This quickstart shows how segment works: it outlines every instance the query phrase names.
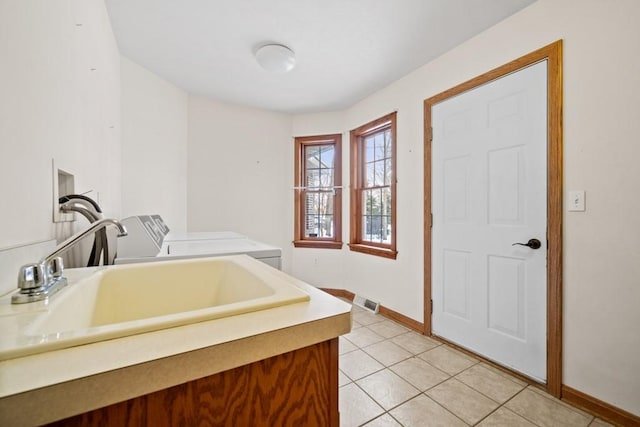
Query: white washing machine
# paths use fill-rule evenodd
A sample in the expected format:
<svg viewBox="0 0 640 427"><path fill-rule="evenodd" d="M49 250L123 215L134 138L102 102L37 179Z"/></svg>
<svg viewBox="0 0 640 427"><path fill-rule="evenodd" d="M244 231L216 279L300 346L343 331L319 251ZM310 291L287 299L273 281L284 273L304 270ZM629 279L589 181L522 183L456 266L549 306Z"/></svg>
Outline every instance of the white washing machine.
<svg viewBox="0 0 640 427"><path fill-rule="evenodd" d="M120 222L127 228L128 236L119 238L115 264L122 264L192 258L242 254L247 254L277 269L281 269L281 248L253 240L241 234L229 231L213 232L171 232L159 215L143 215L125 218Z"/></svg>

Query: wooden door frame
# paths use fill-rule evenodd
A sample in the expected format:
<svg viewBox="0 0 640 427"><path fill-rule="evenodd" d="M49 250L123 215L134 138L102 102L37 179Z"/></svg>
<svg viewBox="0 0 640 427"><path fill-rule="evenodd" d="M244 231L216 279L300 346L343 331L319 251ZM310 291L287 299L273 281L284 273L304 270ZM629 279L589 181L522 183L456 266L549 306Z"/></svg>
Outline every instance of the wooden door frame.
<svg viewBox="0 0 640 427"><path fill-rule="evenodd" d="M548 61L547 78L547 104L548 108L547 125L548 148L547 169L547 240L548 244L547 263L547 391L555 397L561 397L562 375L562 187L563 181L562 100L563 89L562 70L562 39L425 100L424 105L424 148L424 335L432 336L431 276L432 212L431 200L432 124L431 110L434 105L455 96L544 60Z"/></svg>

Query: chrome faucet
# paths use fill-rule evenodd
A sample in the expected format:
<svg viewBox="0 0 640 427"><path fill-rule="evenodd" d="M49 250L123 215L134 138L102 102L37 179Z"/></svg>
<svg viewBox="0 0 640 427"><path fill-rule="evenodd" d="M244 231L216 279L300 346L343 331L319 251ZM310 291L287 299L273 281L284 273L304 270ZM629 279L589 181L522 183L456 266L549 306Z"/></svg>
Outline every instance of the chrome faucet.
<svg viewBox="0 0 640 427"><path fill-rule="evenodd" d="M122 237L127 235L126 228L119 222L113 219L105 218L92 223L88 228L70 237L58 245L51 254L47 255L38 262L24 265L20 269L18 277L18 286L19 290L12 296L12 304L26 303L45 300L52 295L67 285L67 280L63 275L64 268L62 259L60 255L73 247L85 237L111 224L117 227L119 232L118 237Z"/></svg>

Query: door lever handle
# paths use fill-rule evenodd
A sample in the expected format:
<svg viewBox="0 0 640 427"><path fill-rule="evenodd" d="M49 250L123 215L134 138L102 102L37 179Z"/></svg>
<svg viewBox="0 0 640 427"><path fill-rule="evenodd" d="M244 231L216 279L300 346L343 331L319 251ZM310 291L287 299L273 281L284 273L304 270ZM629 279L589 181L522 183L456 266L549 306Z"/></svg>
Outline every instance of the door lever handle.
<svg viewBox="0 0 640 427"><path fill-rule="evenodd" d="M533 238L535 239L531 239L526 243L513 243L512 246L519 245L528 247L535 250L540 248L541 247L541 243L540 240Z"/></svg>

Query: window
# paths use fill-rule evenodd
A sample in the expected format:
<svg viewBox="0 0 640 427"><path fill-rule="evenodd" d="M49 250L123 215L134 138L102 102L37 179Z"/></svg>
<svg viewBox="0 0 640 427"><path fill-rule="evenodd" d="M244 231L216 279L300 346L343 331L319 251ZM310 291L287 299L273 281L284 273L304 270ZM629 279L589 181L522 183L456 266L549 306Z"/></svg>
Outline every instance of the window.
<svg viewBox="0 0 640 427"><path fill-rule="evenodd" d="M396 247L396 146L396 113L394 112L351 131L351 211L350 250L395 259L397 254Z"/></svg>
<svg viewBox="0 0 640 427"><path fill-rule="evenodd" d="M341 176L341 146L342 136L339 134L295 138L295 214L294 247L328 248L337 249L342 248L341 223L341 201L342 197Z"/></svg>

